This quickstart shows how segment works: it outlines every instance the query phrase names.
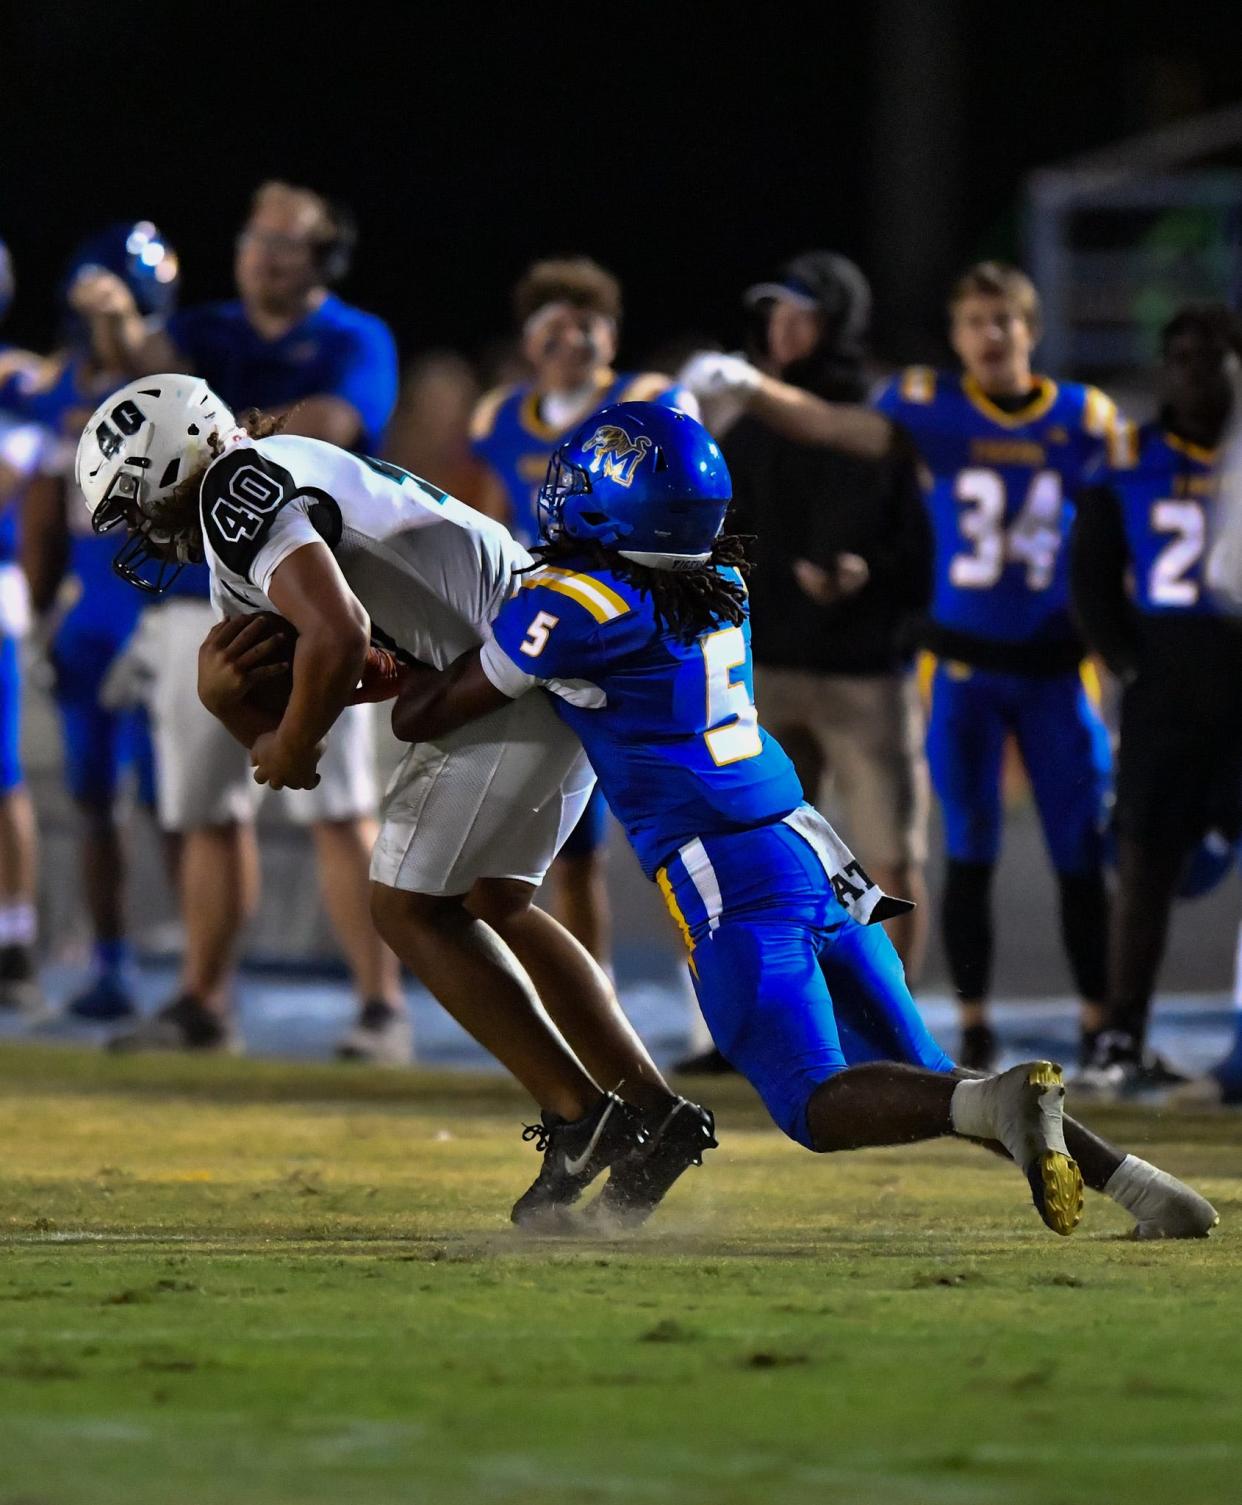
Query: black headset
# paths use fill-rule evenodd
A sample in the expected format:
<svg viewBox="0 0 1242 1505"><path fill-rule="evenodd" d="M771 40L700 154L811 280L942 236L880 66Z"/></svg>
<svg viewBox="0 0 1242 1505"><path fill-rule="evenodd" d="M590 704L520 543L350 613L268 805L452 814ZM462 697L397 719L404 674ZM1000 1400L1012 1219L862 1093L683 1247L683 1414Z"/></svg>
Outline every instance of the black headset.
<svg viewBox="0 0 1242 1505"><path fill-rule="evenodd" d="M325 284L332 286L342 281L348 276L358 237L357 222L351 210L344 204L337 201L328 201L328 208L331 230L330 237L316 242L316 254L319 274Z"/></svg>

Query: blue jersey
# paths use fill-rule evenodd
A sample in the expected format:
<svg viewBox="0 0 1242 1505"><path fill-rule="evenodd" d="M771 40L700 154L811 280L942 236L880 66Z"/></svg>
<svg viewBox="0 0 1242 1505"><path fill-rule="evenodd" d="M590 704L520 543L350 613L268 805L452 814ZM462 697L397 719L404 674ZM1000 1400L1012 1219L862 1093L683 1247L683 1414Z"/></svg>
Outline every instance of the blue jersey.
<svg viewBox="0 0 1242 1505"><path fill-rule="evenodd" d="M801 805L802 793L792 762L758 725L754 704L749 622L718 627L685 644L657 623L651 598L608 570L544 566L521 577L518 591L500 610L483 651L484 670L498 687L515 696L536 682L551 681L558 712L580 737L613 813L621 822L649 878L681 847L695 839L745 830L778 821Z"/></svg>
<svg viewBox="0 0 1242 1505"><path fill-rule="evenodd" d="M482 399L471 421L472 452L488 466L503 484L509 507L508 526L515 537L529 546L540 537L536 501L553 452L590 414L585 411L562 429L554 428L541 417L539 393L528 384L499 388ZM595 408L628 401L650 401L673 407L685 406L688 395L665 376L655 373L618 375L607 368L597 373Z"/></svg>
<svg viewBox="0 0 1242 1505"><path fill-rule="evenodd" d="M1117 420L1114 403L1095 388L1038 377L1036 396L1020 410L1009 413L988 398L972 378L913 367L882 389L875 405L910 435L932 477L928 500L935 541L935 577L931 616L932 628L1004 645L1067 646L1071 656L1076 639L1069 615L1067 540L1073 520L1072 500L1089 470L1098 464Z"/></svg>
<svg viewBox="0 0 1242 1505"><path fill-rule="evenodd" d="M1217 613L1204 581L1206 545L1210 535L1216 485L1216 452L1187 442L1153 422L1138 429L1128 423L1121 426L1107 466L1098 474L1098 484L1107 487L1117 499L1131 563L1129 593L1134 606L1142 613L1211 616Z"/></svg>
<svg viewBox="0 0 1242 1505"><path fill-rule="evenodd" d="M126 640L143 606L145 597L113 572L112 563L120 544L119 534L95 535L85 501L72 479L72 458L83 427L98 405L123 383L115 379L102 380L92 373L85 357L69 352L50 364L40 380L23 388L23 409L28 418L46 428L54 437L53 463L66 480L65 518L70 537L68 570L77 587L77 601L72 611L81 631L89 627L118 642Z"/></svg>
<svg viewBox="0 0 1242 1505"><path fill-rule="evenodd" d="M395 342L385 322L330 295L313 312L277 340L266 340L251 324L240 301L198 306L172 315L167 331L175 346L189 358L193 368L238 414L253 406L262 410L281 407L315 395L332 395L348 401L359 413L362 427L353 449L378 454L397 395L398 372Z"/></svg>

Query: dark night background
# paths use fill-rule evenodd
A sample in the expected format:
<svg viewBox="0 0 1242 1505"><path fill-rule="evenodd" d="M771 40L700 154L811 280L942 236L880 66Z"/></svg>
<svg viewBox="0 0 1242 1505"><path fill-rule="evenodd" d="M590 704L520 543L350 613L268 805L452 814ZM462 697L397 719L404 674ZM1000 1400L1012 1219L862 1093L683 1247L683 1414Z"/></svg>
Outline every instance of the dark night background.
<svg viewBox="0 0 1242 1505"><path fill-rule="evenodd" d="M5 150L0 168L0 231L14 250L20 289L7 338L45 346L54 334L53 296L61 262L82 233L118 217L152 217L181 251L185 302L229 294L231 242L253 185L273 174L317 187L355 207L363 238L346 296L389 317L407 354L434 345L479 346L508 329L508 287L526 262L539 253L586 250L622 275L629 302L624 344L634 360L683 331L736 339L739 290L792 251L819 243L854 255L876 280L879 349L897 358L935 352L942 290L958 264L981 253L1021 254L1021 181L1031 169L1242 96L1242 57L1233 7L1184 5L1176 11L1138 3L998 5L975 0L875 0L875 4L734 7L645 3L533 7L214 4L207 7L122 0L0 6Z"/></svg>

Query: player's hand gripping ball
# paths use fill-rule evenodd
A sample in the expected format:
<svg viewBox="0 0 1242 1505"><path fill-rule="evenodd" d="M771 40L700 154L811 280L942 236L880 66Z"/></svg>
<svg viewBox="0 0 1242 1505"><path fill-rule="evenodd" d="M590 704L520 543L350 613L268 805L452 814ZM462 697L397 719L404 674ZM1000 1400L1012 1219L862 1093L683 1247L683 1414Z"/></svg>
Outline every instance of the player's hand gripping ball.
<svg viewBox="0 0 1242 1505"><path fill-rule="evenodd" d="M259 612L226 619L213 627L200 647L198 659L198 687L200 699L207 709L218 715L243 702L279 720L285 711L292 689L292 663L297 634L291 623L273 612Z"/></svg>

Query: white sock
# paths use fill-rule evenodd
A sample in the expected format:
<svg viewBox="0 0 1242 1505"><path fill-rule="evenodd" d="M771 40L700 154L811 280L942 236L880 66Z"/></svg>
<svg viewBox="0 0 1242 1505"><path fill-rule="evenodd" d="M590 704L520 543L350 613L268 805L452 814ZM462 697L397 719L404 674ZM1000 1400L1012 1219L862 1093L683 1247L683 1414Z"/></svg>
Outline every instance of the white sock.
<svg viewBox="0 0 1242 1505"><path fill-rule="evenodd" d="M959 1081L953 1092L950 1102L950 1120L955 1134L977 1139L993 1139L995 1135L995 1116L992 1105L991 1078Z"/></svg>
<svg viewBox="0 0 1242 1505"><path fill-rule="evenodd" d="M29 947L34 943L36 932L36 908L31 902L0 904L0 946L16 945Z"/></svg>
<svg viewBox="0 0 1242 1505"><path fill-rule="evenodd" d="M1164 1205L1167 1195L1167 1184L1158 1168L1138 1157L1127 1154L1104 1186L1104 1193L1126 1210L1138 1221L1155 1215Z"/></svg>

